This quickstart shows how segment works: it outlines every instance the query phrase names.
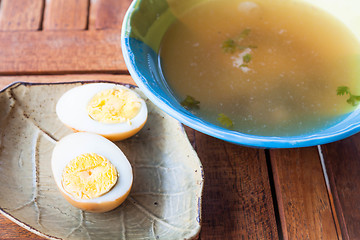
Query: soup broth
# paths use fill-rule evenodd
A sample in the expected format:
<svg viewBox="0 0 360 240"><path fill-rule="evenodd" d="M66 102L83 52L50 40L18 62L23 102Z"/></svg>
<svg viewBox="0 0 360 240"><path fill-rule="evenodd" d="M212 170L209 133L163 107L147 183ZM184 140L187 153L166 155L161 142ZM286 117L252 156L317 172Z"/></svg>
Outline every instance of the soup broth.
<svg viewBox="0 0 360 240"><path fill-rule="evenodd" d="M193 113L214 124L248 134L275 136L289 136L310 133L333 124L346 114L353 110L354 106L346 102L347 96L337 96L337 86L348 86L354 93L359 92L359 75L356 71L356 58L360 53L359 41L341 22L329 14L308 4L297 1L271 0L273 1L210 0L195 7L178 18L177 22L171 25L163 38L159 53L162 71L170 87L179 101Z"/></svg>

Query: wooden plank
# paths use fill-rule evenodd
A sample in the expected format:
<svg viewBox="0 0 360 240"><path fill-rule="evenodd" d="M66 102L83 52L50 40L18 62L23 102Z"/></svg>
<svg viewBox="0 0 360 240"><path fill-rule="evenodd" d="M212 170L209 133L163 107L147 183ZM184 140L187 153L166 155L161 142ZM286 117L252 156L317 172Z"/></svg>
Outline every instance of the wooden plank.
<svg viewBox="0 0 360 240"><path fill-rule="evenodd" d="M87 28L88 20L89 0L47 0L46 2L44 18L43 25L43 30L84 30Z"/></svg>
<svg viewBox="0 0 360 240"><path fill-rule="evenodd" d="M311 148L291 149L282 149L270 150L271 163L273 172L280 217L284 239L314 239L318 240L322 239L326 240L337 239L342 239L338 234L330 202L325 182L317 147L309 147Z"/></svg>
<svg viewBox="0 0 360 240"><path fill-rule="evenodd" d="M121 0L123 1L115 0L91 0L90 14L89 21L89 29L93 30L94 29L98 30L101 29L117 29L121 28L122 22L126 12L132 1L133 0Z"/></svg>
<svg viewBox="0 0 360 240"><path fill-rule="evenodd" d="M265 155L263 150L242 147L216 139L195 131L188 130L187 133L191 136L190 139L194 139L193 145L201 160L204 168L205 180L202 202L203 215L202 216L202 230L199 238L204 240L211 239L219 240L228 239L278 239L276 223L269 181Z"/></svg>
<svg viewBox="0 0 360 240"><path fill-rule="evenodd" d="M23 31L30 30L35 31L40 29L41 25L43 9L44 4L44 0L1 0L0 19L0 31L18 31L22 30Z"/></svg>
<svg viewBox="0 0 360 240"><path fill-rule="evenodd" d="M7 219L6 217L1 214L0 215L0 229L1 239L3 240L18 239L37 240L41 240L45 238L40 237L21 227Z"/></svg>
<svg viewBox="0 0 360 240"><path fill-rule="evenodd" d="M62 31L12 32L0 32L0 74L16 74L16 75L29 73L33 74L40 73L61 73L106 72L128 72L122 56L119 30L105 30L103 31Z"/></svg>
<svg viewBox="0 0 360 240"><path fill-rule="evenodd" d="M328 178L329 179L330 187L333 197L343 236L343 238L347 240L354 239L359 239L360 233L360 152L360 134L357 134L349 138L336 142L322 146L322 150Z"/></svg>

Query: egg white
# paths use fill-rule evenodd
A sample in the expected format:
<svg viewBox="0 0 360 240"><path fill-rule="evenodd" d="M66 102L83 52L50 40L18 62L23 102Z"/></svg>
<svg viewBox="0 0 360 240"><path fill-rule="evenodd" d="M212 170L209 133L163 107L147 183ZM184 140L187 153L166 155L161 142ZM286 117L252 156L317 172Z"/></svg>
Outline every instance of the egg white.
<svg viewBox="0 0 360 240"><path fill-rule="evenodd" d="M56 112L60 120L66 125L74 130L84 132L90 132L99 134L112 140L121 140L134 134L142 128L147 119L147 107L145 101L134 91L122 85L109 83L92 83L76 87L71 89L62 95L58 101L56 107ZM88 104L95 95L101 91L114 88L130 90L134 92L139 98L141 105L139 112L134 118L130 120L131 124L126 122L120 123L102 123L95 120L90 117L87 111ZM125 137L121 137L122 133Z"/></svg>
<svg viewBox="0 0 360 240"><path fill-rule="evenodd" d="M99 208L95 211L101 212L102 208L101 204L109 203L114 201L128 194L131 188L133 181L133 174L131 165L124 154L114 143L99 135L83 132L74 133L67 136L58 141L53 151L52 155L51 164L53 176L58 187L63 194L81 206L82 203L94 203ZM66 192L63 187L61 182L63 169L73 158L85 153L96 153L106 158L114 165L118 172L118 180L114 186L110 191L99 197L92 199L76 199ZM90 210L85 207L82 210Z"/></svg>

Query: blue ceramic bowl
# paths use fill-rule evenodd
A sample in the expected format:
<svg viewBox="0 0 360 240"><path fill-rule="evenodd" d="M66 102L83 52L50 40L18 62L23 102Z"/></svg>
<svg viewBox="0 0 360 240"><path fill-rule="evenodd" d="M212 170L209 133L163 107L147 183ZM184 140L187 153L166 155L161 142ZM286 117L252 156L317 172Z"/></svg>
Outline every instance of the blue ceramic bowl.
<svg viewBox="0 0 360 240"><path fill-rule="evenodd" d="M158 56L158 52L162 36L170 25L176 20L176 15L198 3L207 0L155 0L151 1L147 0L134 0L128 10L123 22L121 43L124 59L130 73L136 83L148 98L161 109L184 124L201 132L226 141L246 146L265 148L284 148L303 147L323 144L339 140L354 134L360 131L360 110L359 108L350 114L341 117L338 123L326 129L322 129L315 133L288 137L275 137L251 135L238 132L226 129L207 122L188 111L182 107L168 86L161 72ZM344 5L352 3L359 5L359 8L352 9L360 9L360 5L356 0L344 0L345 2L338 3L319 0L307 0L333 13L338 17L344 17L344 21L350 27L356 26L349 17L352 13ZM357 27L358 32L354 32L360 36L360 31ZM356 11L351 11L356 15Z"/></svg>

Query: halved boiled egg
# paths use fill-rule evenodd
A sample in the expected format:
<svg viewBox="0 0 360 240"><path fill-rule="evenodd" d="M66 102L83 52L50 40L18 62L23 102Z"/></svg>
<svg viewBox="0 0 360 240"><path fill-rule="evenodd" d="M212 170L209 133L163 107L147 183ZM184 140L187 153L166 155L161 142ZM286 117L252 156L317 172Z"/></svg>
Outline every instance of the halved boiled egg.
<svg viewBox="0 0 360 240"><path fill-rule="evenodd" d="M99 135L85 132L79 132L68 135L57 142L53 151L52 156L51 163L53 175L57 186L66 200L76 207L89 212L107 212L117 207L125 200L129 193L133 182L133 178L132 167L123 152L111 141Z"/></svg>
<svg viewBox="0 0 360 240"><path fill-rule="evenodd" d="M66 125L76 131L97 133L113 141L123 140L134 135L144 126L147 119L147 107L145 101L134 91L122 85L107 83L92 83L73 88L66 92L58 101L56 108L56 112L60 120Z"/></svg>

